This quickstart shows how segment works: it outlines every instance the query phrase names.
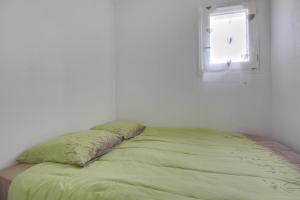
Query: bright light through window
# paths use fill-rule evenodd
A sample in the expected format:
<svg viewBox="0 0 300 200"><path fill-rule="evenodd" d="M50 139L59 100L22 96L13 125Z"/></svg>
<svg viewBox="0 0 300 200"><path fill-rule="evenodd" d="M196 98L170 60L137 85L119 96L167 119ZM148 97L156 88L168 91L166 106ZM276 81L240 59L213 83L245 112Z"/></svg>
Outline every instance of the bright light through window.
<svg viewBox="0 0 300 200"><path fill-rule="evenodd" d="M237 12L225 13L212 13L210 16L210 64L228 64L240 62L249 62L249 44L248 21L248 10L241 10Z"/></svg>

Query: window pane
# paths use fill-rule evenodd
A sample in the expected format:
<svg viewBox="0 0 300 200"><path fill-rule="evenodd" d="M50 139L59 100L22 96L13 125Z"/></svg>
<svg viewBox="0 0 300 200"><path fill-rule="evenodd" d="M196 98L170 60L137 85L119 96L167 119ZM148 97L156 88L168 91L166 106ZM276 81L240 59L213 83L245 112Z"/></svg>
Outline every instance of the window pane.
<svg viewBox="0 0 300 200"><path fill-rule="evenodd" d="M211 30L210 39L211 50L210 57L210 64L219 64L241 62L249 62L248 33L248 29L247 10L241 10L243 11L233 13L219 14L212 14L210 17L210 32Z"/></svg>

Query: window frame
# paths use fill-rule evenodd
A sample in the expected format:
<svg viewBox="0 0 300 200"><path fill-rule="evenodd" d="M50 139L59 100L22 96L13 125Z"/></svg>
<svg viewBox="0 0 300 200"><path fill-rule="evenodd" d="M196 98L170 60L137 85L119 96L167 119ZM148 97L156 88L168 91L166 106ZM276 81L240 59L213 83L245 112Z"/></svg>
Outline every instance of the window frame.
<svg viewBox="0 0 300 200"><path fill-rule="evenodd" d="M200 9L199 32L199 68L202 73L209 72L223 72L230 71L253 70L258 70L260 65L259 39L257 24L257 12L256 1L253 0L249 1L237 1L233 2L208 5ZM248 31L248 40L249 44L248 48L249 52L249 62L242 62L230 63L230 65L226 63L222 64L210 64L210 29L211 31L210 22L210 16L213 14L222 13L227 14L226 13L239 11L248 10L248 21L247 25Z"/></svg>

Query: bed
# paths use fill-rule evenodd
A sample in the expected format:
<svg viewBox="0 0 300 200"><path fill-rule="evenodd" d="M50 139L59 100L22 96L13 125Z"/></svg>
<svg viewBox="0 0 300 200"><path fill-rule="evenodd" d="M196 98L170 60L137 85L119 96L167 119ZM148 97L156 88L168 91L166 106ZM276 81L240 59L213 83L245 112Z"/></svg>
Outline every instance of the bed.
<svg viewBox="0 0 300 200"><path fill-rule="evenodd" d="M121 144L111 152L103 156L86 168L81 168L69 165L50 163L42 163L29 168L14 179L9 190L9 200L65 200L69 199L76 200L119 200L123 199L130 200L216 200L296 200L300 199L300 172L298 168L300 164L299 155L283 146L260 137L251 137L204 129L178 129L156 128L146 128L143 134Z"/></svg>

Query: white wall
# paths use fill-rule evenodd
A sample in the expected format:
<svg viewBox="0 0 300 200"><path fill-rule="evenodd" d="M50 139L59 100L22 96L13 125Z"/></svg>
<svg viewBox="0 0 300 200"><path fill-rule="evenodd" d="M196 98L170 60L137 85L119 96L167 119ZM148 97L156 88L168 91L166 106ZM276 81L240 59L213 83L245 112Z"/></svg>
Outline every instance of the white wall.
<svg viewBox="0 0 300 200"><path fill-rule="evenodd" d="M0 0L0 156L0 168L11 163L20 152L31 145L63 132L87 128L97 123L104 122L115 118L137 120L152 126L181 127L202 127L259 134L269 134L271 127L271 97L273 97L273 126L274 136L298 149L299 131L297 124L300 109L297 88L299 81L297 77L300 53L300 44L297 37L300 31L299 1L295 0L272 0L273 83L271 91L269 0L259 0L258 10L259 14L261 39L261 70L255 73L227 74L222 80L205 82L200 79L197 73L198 61L198 9L211 0L116 0L116 12L112 0L66 0L36 1ZM115 71L115 44L117 56L117 71ZM116 24L113 22L116 13Z"/></svg>
<svg viewBox="0 0 300 200"><path fill-rule="evenodd" d="M233 131L240 131L258 134L269 134L271 127L271 83L270 60L270 41L269 0L259 0L258 5L261 39L261 71L253 73L234 74L216 82L202 82L197 73L198 61L198 9L210 1L192 0L118 0L116 9L117 19L117 112L118 118L136 120L140 121L152 126L183 127L205 127ZM247 85L243 84L244 81L248 81Z"/></svg>
<svg viewBox="0 0 300 200"><path fill-rule="evenodd" d="M274 137L282 141L300 152L300 127L299 123L300 115L300 94L299 90L300 86L300 80L299 76L300 72L300 14L300 0L272 0L272 66L273 82L272 80L273 91L272 95L273 103L273 127Z"/></svg>
<svg viewBox="0 0 300 200"><path fill-rule="evenodd" d="M87 128L98 123L110 120L115 117L114 42L114 8L111 0L54 0L48 1L28 0L24 1L14 0L0 0L0 168L9 165L21 151L30 146L45 139L68 131Z"/></svg>

